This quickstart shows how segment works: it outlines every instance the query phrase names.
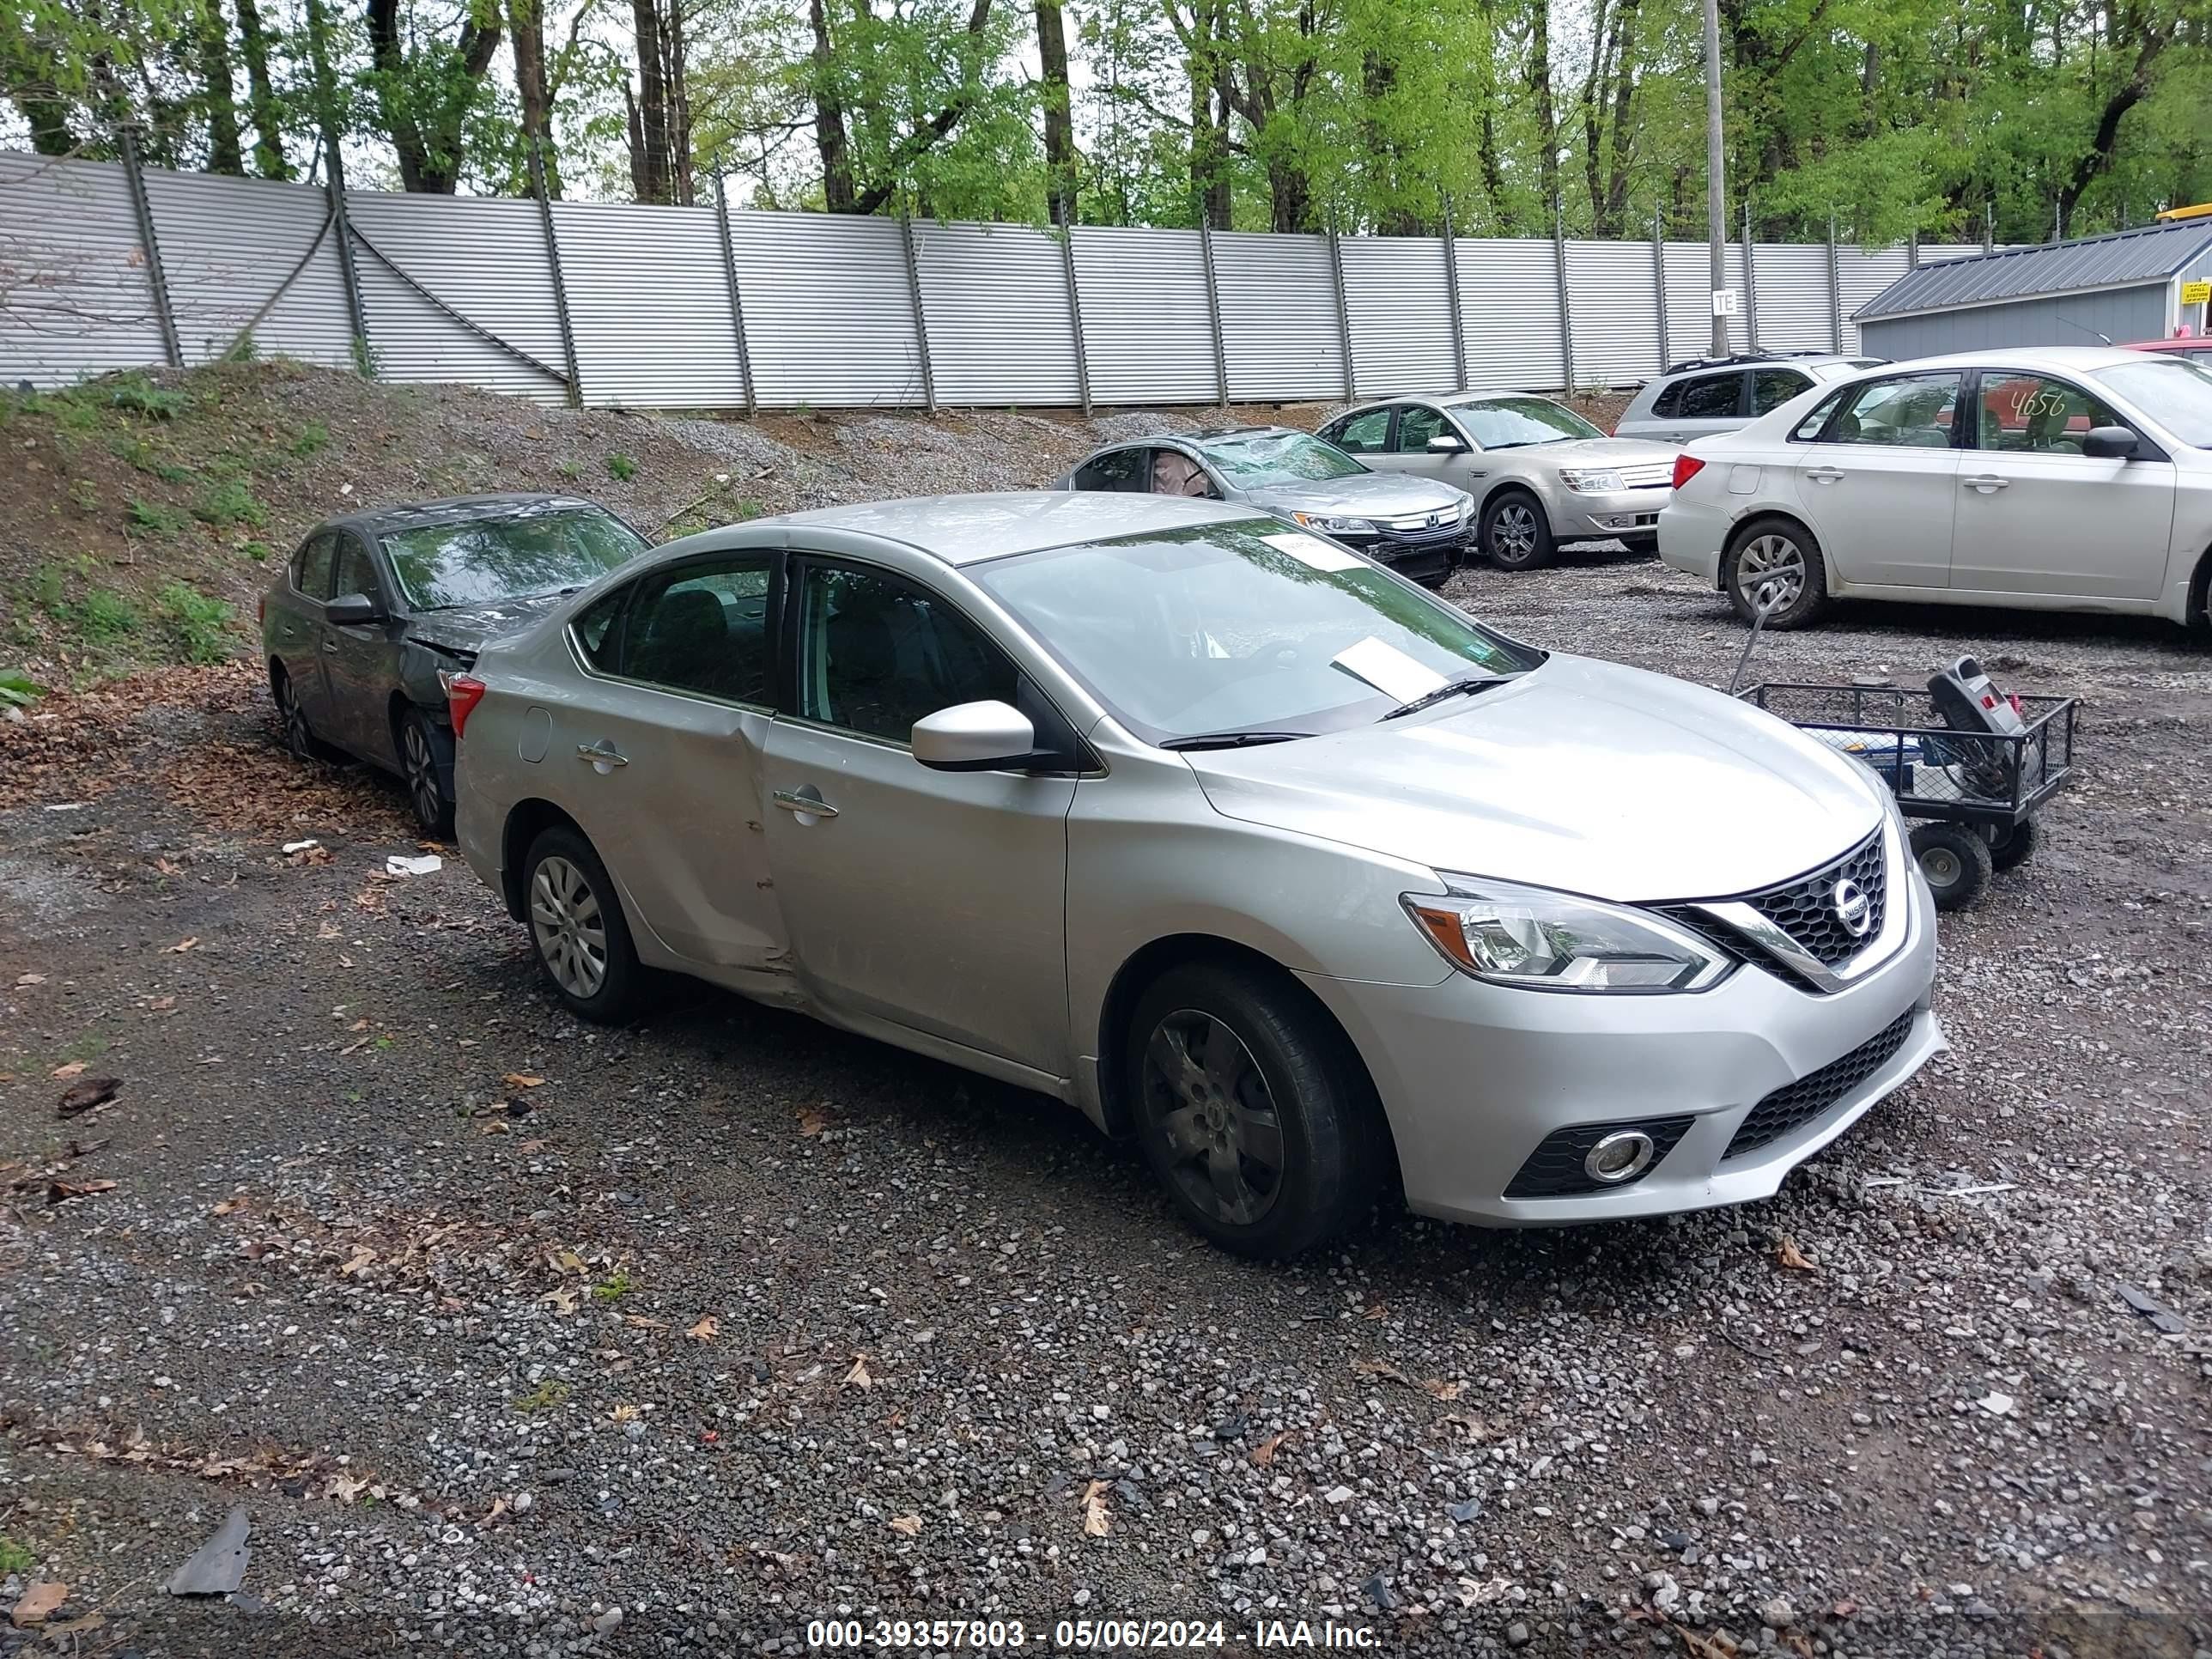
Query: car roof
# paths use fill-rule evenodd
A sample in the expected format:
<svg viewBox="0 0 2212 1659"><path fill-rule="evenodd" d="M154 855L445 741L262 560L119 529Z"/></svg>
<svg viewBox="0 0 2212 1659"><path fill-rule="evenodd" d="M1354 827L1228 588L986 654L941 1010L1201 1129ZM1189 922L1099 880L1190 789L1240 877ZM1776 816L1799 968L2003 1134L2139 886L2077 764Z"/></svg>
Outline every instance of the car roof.
<svg viewBox="0 0 2212 1659"><path fill-rule="evenodd" d="M2212 339L2193 337L2184 338L2169 338L2128 343L2126 349L2132 351L2163 352L2167 351L2187 352L2212 350Z"/></svg>
<svg viewBox="0 0 2212 1659"><path fill-rule="evenodd" d="M373 534L434 526L532 516L539 513L582 509L607 512L597 503L581 497L526 492L515 492L453 497L362 509L326 519L319 529L352 528Z"/></svg>
<svg viewBox="0 0 2212 1659"><path fill-rule="evenodd" d="M1875 357L1870 352L1849 353L1813 349L1793 349L1738 354L1718 357L1699 357L1680 360L1668 366L1656 379L1660 380L1707 372L1763 366L1812 365L1838 362L1854 363Z"/></svg>
<svg viewBox="0 0 2212 1659"><path fill-rule="evenodd" d="M1207 524L1245 521L1264 515L1249 506L1133 492L1030 491L915 497L816 509L750 521L743 527L748 532L783 527L832 529L866 534L898 543L956 567L1067 544Z"/></svg>
<svg viewBox="0 0 2212 1659"><path fill-rule="evenodd" d="M1865 377L1876 378L1940 369L1994 367L2008 368L2044 368L2082 374L2141 361L2140 355L2129 347L2070 346L2025 346L1937 355L1888 362L1863 372Z"/></svg>

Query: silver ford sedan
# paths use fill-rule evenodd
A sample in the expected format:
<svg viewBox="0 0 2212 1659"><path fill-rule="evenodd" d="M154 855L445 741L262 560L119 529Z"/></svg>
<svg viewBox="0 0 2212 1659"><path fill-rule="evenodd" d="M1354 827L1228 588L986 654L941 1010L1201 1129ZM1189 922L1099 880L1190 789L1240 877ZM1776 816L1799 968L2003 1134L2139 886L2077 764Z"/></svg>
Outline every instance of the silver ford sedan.
<svg viewBox="0 0 2212 1659"><path fill-rule="evenodd" d="M644 554L453 680L462 849L531 933L556 994L580 1016L609 1021L638 1007L651 969L676 970L1074 1103L1106 1131L1135 1137L1188 1221L1232 1250L1281 1257L1332 1237L1395 1186L1419 1212L1491 1224L1559 1223L1667 1212L1762 1197L1943 1046L1930 1003L1936 921L1888 793L1874 775L1756 709L1676 679L1534 648L1485 627L1359 555L1243 507L1143 495L1042 493L945 497L807 512L693 536Z"/></svg>

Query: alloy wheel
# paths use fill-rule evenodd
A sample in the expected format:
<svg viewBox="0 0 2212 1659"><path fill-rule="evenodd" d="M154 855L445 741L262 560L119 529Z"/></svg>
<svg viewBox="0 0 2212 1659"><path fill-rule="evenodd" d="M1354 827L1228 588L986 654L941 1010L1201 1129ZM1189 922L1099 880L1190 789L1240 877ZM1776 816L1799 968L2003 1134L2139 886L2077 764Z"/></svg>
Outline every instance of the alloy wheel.
<svg viewBox="0 0 2212 1659"><path fill-rule="evenodd" d="M1805 589L1806 568L1803 553L1793 540L1781 534L1767 533L1750 539L1739 552L1736 579L1739 593L1755 615L1778 592L1783 609L1795 604Z"/></svg>
<svg viewBox="0 0 2212 1659"><path fill-rule="evenodd" d="M283 747L294 758L305 761L313 756L313 738L295 689L288 675L279 678L276 696Z"/></svg>
<svg viewBox="0 0 2212 1659"><path fill-rule="evenodd" d="M1492 518L1491 550L1492 556L1505 563L1518 563L1528 558L1536 549L1537 529L1534 510L1528 503L1516 500L1501 505Z"/></svg>
<svg viewBox="0 0 2212 1659"><path fill-rule="evenodd" d="M556 854L542 859L532 875L530 896L530 918L534 939L548 969L562 988L579 999L588 1000L599 991L606 976L608 957L605 923L599 899L582 870L566 858Z"/></svg>
<svg viewBox="0 0 2212 1659"><path fill-rule="evenodd" d="M428 733L419 720L410 719L403 724L402 738L404 772L419 823L431 828L441 823L445 807L438 779L436 761Z"/></svg>
<svg viewBox="0 0 2212 1659"><path fill-rule="evenodd" d="M1224 1224L1251 1226L1267 1214L1282 1189L1285 1155L1282 1124L1267 1084L1247 1045L1226 1024L1206 1012L1182 1008L1159 1020L1144 1053L1142 1086L1147 1104L1164 1136L1171 1160L1169 1177L1191 1203Z"/></svg>

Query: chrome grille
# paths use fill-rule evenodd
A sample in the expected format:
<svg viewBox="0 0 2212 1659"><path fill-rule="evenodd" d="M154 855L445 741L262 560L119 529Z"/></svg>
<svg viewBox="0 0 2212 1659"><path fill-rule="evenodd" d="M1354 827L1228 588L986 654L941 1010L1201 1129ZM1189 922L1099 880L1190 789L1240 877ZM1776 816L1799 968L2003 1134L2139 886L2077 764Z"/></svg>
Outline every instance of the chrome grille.
<svg viewBox="0 0 2212 1659"><path fill-rule="evenodd" d="M1671 487L1673 474L1673 462L1656 462L1618 468L1626 488L1632 489Z"/></svg>
<svg viewBox="0 0 2212 1659"><path fill-rule="evenodd" d="M1434 525L1429 522L1430 514L1376 520L1378 528L1401 539L1445 538L1455 535L1464 524L1465 519L1455 512L1443 511L1437 514Z"/></svg>
<svg viewBox="0 0 2212 1659"><path fill-rule="evenodd" d="M1826 1112L1887 1063L1905 1044L1916 1015L1910 1009L1877 1035L1842 1057L1764 1097L1743 1120L1723 1155L1723 1161L1747 1155L1786 1136Z"/></svg>
<svg viewBox="0 0 2212 1659"><path fill-rule="evenodd" d="M1743 896L1743 899L1790 935L1802 948L1829 969L1842 965L1881 935L1886 913L1887 885L1881 835L1879 830L1844 858L1812 875L1779 887ZM1844 924L1832 897L1835 887L1844 879L1855 883L1868 896L1868 927L1855 935Z"/></svg>

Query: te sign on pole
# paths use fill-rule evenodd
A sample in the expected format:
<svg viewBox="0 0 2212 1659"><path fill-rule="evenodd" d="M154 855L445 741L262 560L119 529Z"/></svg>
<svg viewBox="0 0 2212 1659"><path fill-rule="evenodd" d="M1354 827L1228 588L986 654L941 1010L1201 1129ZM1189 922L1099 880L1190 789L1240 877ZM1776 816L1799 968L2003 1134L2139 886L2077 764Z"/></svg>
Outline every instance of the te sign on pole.
<svg viewBox="0 0 2212 1659"><path fill-rule="evenodd" d="M1735 317L1740 311L1740 295L1736 288L1715 288L1711 291L1712 315L1717 318Z"/></svg>

